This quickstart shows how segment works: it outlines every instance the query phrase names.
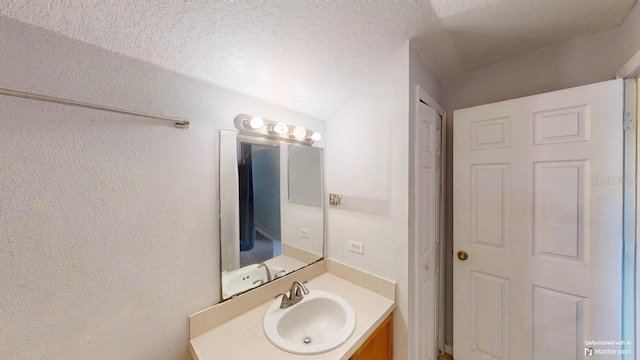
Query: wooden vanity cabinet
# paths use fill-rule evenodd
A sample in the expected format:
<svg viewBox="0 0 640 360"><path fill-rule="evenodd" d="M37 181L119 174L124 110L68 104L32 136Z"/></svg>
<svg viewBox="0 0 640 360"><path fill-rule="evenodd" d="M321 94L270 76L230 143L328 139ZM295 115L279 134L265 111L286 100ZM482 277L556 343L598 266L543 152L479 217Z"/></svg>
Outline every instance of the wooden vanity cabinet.
<svg viewBox="0 0 640 360"><path fill-rule="evenodd" d="M392 360L393 356L393 312L383 322L365 342L352 356L349 360Z"/></svg>

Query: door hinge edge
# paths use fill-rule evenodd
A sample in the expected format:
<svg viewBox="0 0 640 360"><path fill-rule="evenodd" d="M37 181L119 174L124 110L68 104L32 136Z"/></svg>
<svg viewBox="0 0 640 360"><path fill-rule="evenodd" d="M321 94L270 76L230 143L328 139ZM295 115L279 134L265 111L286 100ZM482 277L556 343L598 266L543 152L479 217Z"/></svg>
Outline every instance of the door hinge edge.
<svg viewBox="0 0 640 360"><path fill-rule="evenodd" d="M636 114L633 112L629 111L624 113L623 122L623 128L626 132L626 130L630 130L635 128L636 118Z"/></svg>

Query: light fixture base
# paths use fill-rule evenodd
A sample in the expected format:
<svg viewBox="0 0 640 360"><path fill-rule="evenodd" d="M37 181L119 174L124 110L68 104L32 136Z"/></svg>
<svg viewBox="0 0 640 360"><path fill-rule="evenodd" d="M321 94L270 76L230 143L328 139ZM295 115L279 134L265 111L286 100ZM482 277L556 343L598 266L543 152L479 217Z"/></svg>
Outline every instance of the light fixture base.
<svg viewBox="0 0 640 360"><path fill-rule="evenodd" d="M250 128L252 127L248 125L255 116L244 114L238 114L234 119L234 126L244 135L255 136L259 136L275 140L312 146L316 140L312 139L312 135L318 132L316 132L299 126L293 126L282 122L269 120L262 118L263 122L262 126L256 129ZM294 137L293 131L297 128L301 128L304 132L304 136ZM274 128L278 125L281 129L277 131Z"/></svg>

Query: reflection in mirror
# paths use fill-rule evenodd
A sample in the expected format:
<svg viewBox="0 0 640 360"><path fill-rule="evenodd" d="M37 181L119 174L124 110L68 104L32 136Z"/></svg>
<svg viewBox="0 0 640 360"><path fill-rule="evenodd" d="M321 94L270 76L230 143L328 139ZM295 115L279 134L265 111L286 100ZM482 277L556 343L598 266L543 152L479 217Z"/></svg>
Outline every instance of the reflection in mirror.
<svg viewBox="0 0 640 360"><path fill-rule="evenodd" d="M240 254L240 268L253 264L259 264L281 254L280 163L280 148L276 146L261 145L248 142L240 142L238 166L239 188Z"/></svg>
<svg viewBox="0 0 640 360"><path fill-rule="evenodd" d="M322 258L324 245L324 237L322 167L322 149L298 144L290 144L253 136L238 135L236 131L222 130L220 142L220 169L222 297L226 299L288 274Z"/></svg>

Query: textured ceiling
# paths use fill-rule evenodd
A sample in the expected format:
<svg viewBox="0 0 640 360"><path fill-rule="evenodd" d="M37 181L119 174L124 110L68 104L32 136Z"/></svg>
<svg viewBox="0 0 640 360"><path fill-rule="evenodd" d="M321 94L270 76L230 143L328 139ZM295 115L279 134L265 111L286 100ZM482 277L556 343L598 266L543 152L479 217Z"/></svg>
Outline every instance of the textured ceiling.
<svg viewBox="0 0 640 360"><path fill-rule="evenodd" d="M205 80L325 119L396 50L409 39L429 65L445 83L468 70L535 50L582 35L603 30L620 24L637 0L346 0L338 1L318 0L230 1L196 0L0 0L0 14L105 48L160 65L178 72Z"/></svg>

